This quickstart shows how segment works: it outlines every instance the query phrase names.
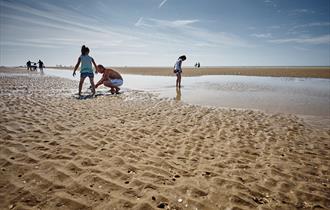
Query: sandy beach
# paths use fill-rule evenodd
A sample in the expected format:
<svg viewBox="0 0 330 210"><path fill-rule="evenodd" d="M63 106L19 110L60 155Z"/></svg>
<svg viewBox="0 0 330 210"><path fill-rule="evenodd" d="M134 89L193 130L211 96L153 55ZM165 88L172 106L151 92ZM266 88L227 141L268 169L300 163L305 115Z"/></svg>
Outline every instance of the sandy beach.
<svg viewBox="0 0 330 210"><path fill-rule="evenodd" d="M267 114L260 111L212 108L190 105L168 99L160 99L148 93L130 90L119 95L102 94L97 97L79 101L73 94L77 92L78 82L31 73L25 70L0 68L0 105L0 209L118 209L155 210L160 209L193 210L288 209L330 209L330 129L313 127L297 116L285 114ZM308 70L307 76L330 78L329 68L319 70ZM245 70L246 75L290 76L274 69L275 74L267 72L257 74L259 70ZM202 69L184 69L184 73L198 74ZM303 70L296 70L294 75L306 76ZM154 69L147 69L146 74L156 75ZM132 73L136 70L128 71L120 68L121 73Z"/></svg>

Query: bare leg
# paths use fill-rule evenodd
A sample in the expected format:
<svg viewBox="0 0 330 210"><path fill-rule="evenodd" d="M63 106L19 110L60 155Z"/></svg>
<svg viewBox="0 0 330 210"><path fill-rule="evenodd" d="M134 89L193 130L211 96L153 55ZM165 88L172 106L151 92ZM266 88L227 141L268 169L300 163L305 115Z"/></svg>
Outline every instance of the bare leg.
<svg viewBox="0 0 330 210"><path fill-rule="evenodd" d="M95 89L94 78L93 77L89 77L91 86L92 93L93 97L95 94Z"/></svg>
<svg viewBox="0 0 330 210"><path fill-rule="evenodd" d="M118 87L113 85L110 81L106 81L102 84L105 86L111 88L110 92L113 94L115 93Z"/></svg>
<svg viewBox="0 0 330 210"><path fill-rule="evenodd" d="M176 87L182 88L181 87L181 74L179 73L177 74Z"/></svg>
<svg viewBox="0 0 330 210"><path fill-rule="evenodd" d="M112 95L113 94L115 93L115 88L111 87L110 91Z"/></svg>
<svg viewBox="0 0 330 210"><path fill-rule="evenodd" d="M178 77L179 77L177 73L176 86L178 89Z"/></svg>
<svg viewBox="0 0 330 210"><path fill-rule="evenodd" d="M79 86L79 93L78 91L79 96L81 96L81 92L82 88L85 78L81 77L80 79Z"/></svg>

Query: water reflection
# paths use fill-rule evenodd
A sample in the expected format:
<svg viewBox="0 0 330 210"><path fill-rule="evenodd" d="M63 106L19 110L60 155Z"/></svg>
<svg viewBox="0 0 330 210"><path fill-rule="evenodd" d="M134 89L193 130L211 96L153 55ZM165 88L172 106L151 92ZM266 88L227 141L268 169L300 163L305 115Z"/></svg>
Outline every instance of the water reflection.
<svg viewBox="0 0 330 210"><path fill-rule="evenodd" d="M286 113L321 116L330 117L330 79L300 78L268 77L240 76L223 75L215 76L184 77L184 87L178 89L174 86L175 82L175 77L154 76L128 75L123 75L124 81L124 90L130 89L147 91L158 94L161 97L171 98L177 101L181 101L192 104L222 107L250 109L257 109L273 113L281 112ZM46 70L46 75L58 76L70 79L77 80L77 89L79 77L72 78L72 71L62 70ZM100 75L95 75L95 81L99 79Z"/></svg>
<svg viewBox="0 0 330 210"><path fill-rule="evenodd" d="M175 97L176 101L181 101L181 88L176 87L176 99Z"/></svg>

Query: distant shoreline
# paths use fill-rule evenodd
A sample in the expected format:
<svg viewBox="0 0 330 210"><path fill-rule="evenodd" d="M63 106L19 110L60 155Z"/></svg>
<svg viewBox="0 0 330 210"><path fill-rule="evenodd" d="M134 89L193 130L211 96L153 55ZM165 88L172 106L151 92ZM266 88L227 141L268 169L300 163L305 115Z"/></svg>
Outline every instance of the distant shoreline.
<svg viewBox="0 0 330 210"><path fill-rule="evenodd" d="M254 76L260 76L283 77L295 77L318 78L326 78L330 79L330 66L242 66L240 67L230 66L222 67L203 67L199 68L191 67L183 67L183 76L193 76L216 75L231 75ZM174 67L108 67L118 71L123 74L149 75L154 76L174 76L172 69ZM46 68L54 69L73 70L73 67L48 67Z"/></svg>

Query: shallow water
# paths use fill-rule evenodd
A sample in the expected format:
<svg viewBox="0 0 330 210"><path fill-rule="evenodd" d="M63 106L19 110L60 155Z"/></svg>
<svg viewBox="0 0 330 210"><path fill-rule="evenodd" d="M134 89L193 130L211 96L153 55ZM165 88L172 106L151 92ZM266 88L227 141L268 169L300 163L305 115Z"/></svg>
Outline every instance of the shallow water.
<svg viewBox="0 0 330 210"><path fill-rule="evenodd" d="M330 118L330 79L303 78L277 77L233 76L229 75L190 77L182 77L182 90L177 90L175 86L176 77L153 76L131 75L123 75L124 81L123 90L128 89L141 90L151 92L160 96L173 99L191 104L231 108L256 109L272 113L283 113L318 116L323 117ZM47 69L43 72L47 75L56 76L65 78L79 80L79 74L72 78L72 71L64 70L59 70ZM96 75L95 82L100 79L100 75ZM84 87L88 87L88 81Z"/></svg>

